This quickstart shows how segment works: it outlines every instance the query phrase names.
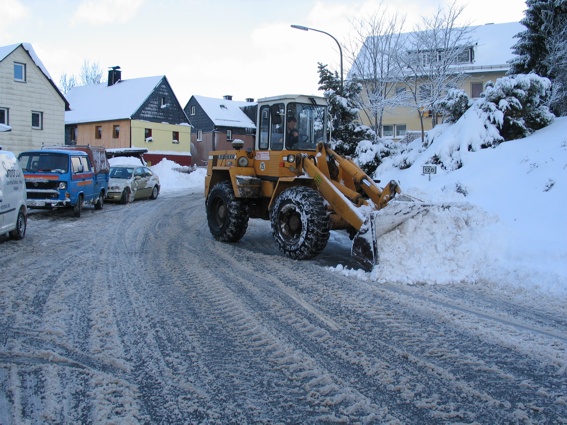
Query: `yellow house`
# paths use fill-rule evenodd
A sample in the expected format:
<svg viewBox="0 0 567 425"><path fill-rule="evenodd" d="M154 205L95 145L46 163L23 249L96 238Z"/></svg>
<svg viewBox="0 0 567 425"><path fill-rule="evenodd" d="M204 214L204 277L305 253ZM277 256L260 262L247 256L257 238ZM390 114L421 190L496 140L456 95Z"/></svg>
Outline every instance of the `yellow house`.
<svg viewBox="0 0 567 425"><path fill-rule="evenodd" d="M108 149L138 148L149 150L144 154L144 158L150 165L156 164L165 158L173 161L180 165L192 165L191 148L191 128L186 115L173 92L165 76L157 76L122 80L119 67L112 67L106 83L75 87L67 94L71 109L65 115L65 140L66 144L93 145L101 145Z"/></svg>
<svg viewBox="0 0 567 425"><path fill-rule="evenodd" d="M512 48L516 42L514 36L525 29L519 22L498 24L488 24L479 26L469 27L472 44L464 52L463 58L459 61L458 68L464 73L460 88L464 90L471 99L478 98L483 91L486 83L505 76L510 67L508 62L513 58ZM421 123L419 114L416 107L394 107L384 110L380 138L399 140L407 136L409 132L414 133L421 132ZM425 132L433 127L430 111L422 111ZM392 94L399 94L406 89L405 83L401 81L396 84ZM373 125L369 117L370 113L360 113L362 122L367 125Z"/></svg>

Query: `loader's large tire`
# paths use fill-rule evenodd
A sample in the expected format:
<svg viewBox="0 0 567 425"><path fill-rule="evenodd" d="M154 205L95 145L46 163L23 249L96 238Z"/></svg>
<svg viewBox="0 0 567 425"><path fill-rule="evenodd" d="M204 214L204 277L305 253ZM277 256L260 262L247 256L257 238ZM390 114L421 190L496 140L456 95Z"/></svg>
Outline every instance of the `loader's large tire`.
<svg viewBox="0 0 567 425"><path fill-rule="evenodd" d="M249 211L246 202L235 197L231 183L226 180L215 185L210 192L206 202L207 219L210 231L216 240L226 242L237 242L243 237L247 229L249 218Z"/></svg>
<svg viewBox="0 0 567 425"><path fill-rule="evenodd" d="M271 226L273 236L277 243L279 248L286 256L294 259L303 260L315 257L326 247L330 234L330 217L323 198L318 191L308 187L299 186L287 189L280 194L276 201L271 214Z"/></svg>

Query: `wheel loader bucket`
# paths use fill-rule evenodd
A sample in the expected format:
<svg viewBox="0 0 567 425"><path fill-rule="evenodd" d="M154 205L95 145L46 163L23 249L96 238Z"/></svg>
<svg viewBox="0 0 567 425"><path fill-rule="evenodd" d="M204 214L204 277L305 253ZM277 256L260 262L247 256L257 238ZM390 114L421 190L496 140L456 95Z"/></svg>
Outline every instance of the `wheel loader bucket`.
<svg viewBox="0 0 567 425"><path fill-rule="evenodd" d="M391 200L387 206L377 211L371 212L364 222L360 230L354 237L351 252L352 257L361 264L364 269L371 271L374 265L378 264L378 246L377 241L379 237L393 230L404 222L429 209L431 205L420 202L400 200Z"/></svg>
<svg viewBox="0 0 567 425"><path fill-rule="evenodd" d="M411 200L410 201L400 200L391 200L387 206L378 211L372 213L376 237L377 238L391 231L406 221L414 217L420 213L428 210L432 205Z"/></svg>
<svg viewBox="0 0 567 425"><path fill-rule="evenodd" d="M375 235L375 231L374 220L371 214L364 222L362 226L353 239L351 251L351 255L366 271L371 271L378 262L377 237Z"/></svg>

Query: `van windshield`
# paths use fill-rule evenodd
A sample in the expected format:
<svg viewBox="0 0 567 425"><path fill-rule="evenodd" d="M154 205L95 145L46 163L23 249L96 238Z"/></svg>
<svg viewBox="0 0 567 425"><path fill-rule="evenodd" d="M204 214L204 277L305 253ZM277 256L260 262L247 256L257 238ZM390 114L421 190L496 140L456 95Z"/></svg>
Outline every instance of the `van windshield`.
<svg viewBox="0 0 567 425"><path fill-rule="evenodd" d="M69 170L68 155L49 153L22 153L19 158L19 162L21 167L24 172L38 172L67 173Z"/></svg>

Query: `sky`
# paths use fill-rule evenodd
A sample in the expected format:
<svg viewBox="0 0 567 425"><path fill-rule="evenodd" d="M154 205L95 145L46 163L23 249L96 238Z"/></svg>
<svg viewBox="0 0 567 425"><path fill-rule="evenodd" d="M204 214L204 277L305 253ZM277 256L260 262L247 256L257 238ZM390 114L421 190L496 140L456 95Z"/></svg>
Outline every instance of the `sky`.
<svg viewBox="0 0 567 425"><path fill-rule="evenodd" d="M544 294L567 299L567 160L567 117L558 118L549 126L523 139L502 143L498 147L471 152L457 150L458 144L479 135L478 125L485 125L467 113L456 123L436 126L437 135L429 148L416 156L410 168L402 170L394 166L401 158L386 158L374 177L384 182L397 180L404 194L432 206L427 212L421 213L378 239L379 263L369 272L338 263L329 270L369 282L389 282L412 285L445 285L454 283L489 286L530 298ZM200 168L189 174L175 172L176 164L165 159L151 167L161 179L161 193L182 190L203 194L206 169ZM451 152L463 162L462 168L454 171L439 170L431 176L423 174L423 164L440 151ZM345 232L332 232L330 243L345 244L350 250L351 242ZM123 157L110 160L124 162Z"/></svg>
<svg viewBox="0 0 567 425"><path fill-rule="evenodd" d="M98 64L106 76L109 66L121 66L123 79L165 75L183 108L192 94L220 98L230 94L236 100L254 99L288 93L318 94L318 63L327 64L330 70L340 72L340 54L337 42L342 46L343 72L347 76L355 21L380 12L387 16L396 13L405 17L405 27L408 31L424 17L433 16L439 8L446 8L451 2L444 0L299 0L81 0L0 0L0 46L26 42L31 44L57 85L62 74L79 76L84 61ZM526 6L524 0L477 0L455 2L463 8L463 24L477 25L520 21ZM291 29L293 23L329 33L337 40L319 32Z"/></svg>

